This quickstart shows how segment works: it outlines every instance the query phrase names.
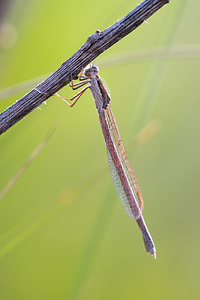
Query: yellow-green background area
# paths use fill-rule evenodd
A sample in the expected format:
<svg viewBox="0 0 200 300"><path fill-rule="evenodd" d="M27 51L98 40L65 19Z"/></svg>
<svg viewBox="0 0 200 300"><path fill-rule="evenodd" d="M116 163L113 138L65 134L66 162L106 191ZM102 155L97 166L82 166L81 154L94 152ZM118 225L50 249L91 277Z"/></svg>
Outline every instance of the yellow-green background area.
<svg viewBox="0 0 200 300"><path fill-rule="evenodd" d="M105 145L93 99L89 90L72 110L57 97L52 97L0 137L0 188L2 189L24 164L34 150L60 119L60 124L44 148L0 202L0 300L39 300L90 299L94 300L127 299L200 299L200 203L199 199L200 177L200 100L199 55L192 54L200 40L199 1L173 0L138 28L94 61L101 67L100 76L104 78L111 93L112 105L121 135L138 179L144 200L144 217L157 248L157 260L146 254L141 235L136 223L126 213L114 188L107 161ZM42 76L46 77L54 71L86 41L87 37L98 29L103 30L137 6L138 1L95 0L75 1L53 0L31 1L12 1L7 18L9 26L6 42L1 44L0 61L0 84L2 89ZM15 93L0 100L1 112L41 81L40 77L23 91ZM136 142L138 134L147 124L154 124L153 132L148 134L144 144ZM142 59L122 61L128 54L141 53L145 50L147 54ZM63 96L70 97L75 94L68 86L59 91ZM164 59L155 53L161 46L164 51ZM154 58L148 59L149 48L154 50ZM179 51L175 58L174 50L178 45ZM180 49L186 54L181 55Z"/></svg>

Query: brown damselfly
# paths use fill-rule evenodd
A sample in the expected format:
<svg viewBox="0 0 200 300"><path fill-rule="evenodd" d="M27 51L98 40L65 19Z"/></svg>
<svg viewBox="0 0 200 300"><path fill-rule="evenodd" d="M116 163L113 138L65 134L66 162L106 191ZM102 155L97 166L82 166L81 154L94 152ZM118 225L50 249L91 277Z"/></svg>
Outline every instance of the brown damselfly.
<svg viewBox="0 0 200 300"><path fill-rule="evenodd" d="M54 95L60 98L72 108L78 100L88 88L91 90L99 116L101 126L106 143L109 166L114 183L119 196L126 210L131 218L135 219L142 233L146 251L151 253L156 259L156 251L155 246L144 220L142 213L143 209L143 201L137 181L125 149L122 143L116 121L111 108L110 101L110 96L103 82L98 75L99 69L93 65L85 69L84 74L78 75L79 82L75 84L71 81L70 86L75 90L87 84L90 84L85 87L76 95L73 98L69 99L56 94ZM72 104L68 103L72 100Z"/></svg>

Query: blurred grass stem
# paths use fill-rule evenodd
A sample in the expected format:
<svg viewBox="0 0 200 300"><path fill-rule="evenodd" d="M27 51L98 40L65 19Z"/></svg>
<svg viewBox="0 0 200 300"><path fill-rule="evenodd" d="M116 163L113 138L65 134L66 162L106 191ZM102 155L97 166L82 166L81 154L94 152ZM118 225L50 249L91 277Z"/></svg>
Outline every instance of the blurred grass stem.
<svg viewBox="0 0 200 300"><path fill-rule="evenodd" d="M128 63L133 63L156 60L182 59L189 58L189 59L196 58L200 58L200 44L186 44L184 45L176 45L166 46L155 48L149 48L141 49L129 52L124 52L112 55L99 60L97 64L101 69L104 68L121 65ZM45 79L50 74L44 74L46 75L36 77L16 84L6 88L0 89L0 101L15 95L19 93L25 92L36 84Z"/></svg>
<svg viewBox="0 0 200 300"><path fill-rule="evenodd" d="M24 164L16 173L7 183L4 187L0 192L0 202L2 199L6 194L13 186L17 181L23 174L30 165L36 158L45 146L49 140L52 136L58 126L60 122L57 122L44 139L35 149L31 154Z"/></svg>

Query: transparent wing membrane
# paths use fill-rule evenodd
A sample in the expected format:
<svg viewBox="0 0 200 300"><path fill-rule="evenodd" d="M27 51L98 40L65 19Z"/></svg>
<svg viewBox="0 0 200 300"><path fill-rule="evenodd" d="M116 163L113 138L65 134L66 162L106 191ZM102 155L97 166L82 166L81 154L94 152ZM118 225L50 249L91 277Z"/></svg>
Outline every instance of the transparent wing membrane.
<svg viewBox="0 0 200 300"><path fill-rule="evenodd" d="M115 118L112 111L110 103L105 111L105 115L113 143L117 152L130 185L134 196L142 213L143 207L143 201L139 187L134 173L130 162L125 149L122 143L120 136L119 131L116 124ZM121 189L123 189L122 185L119 189L120 184L117 182L120 181L120 180L113 162L109 152L108 155L109 164L111 172L115 186L122 202L126 209L129 215L135 219L135 217L131 215L134 213L130 213L130 206L128 200L125 201L124 196L120 196L121 195L122 195ZM127 196L124 193L125 197Z"/></svg>
<svg viewBox="0 0 200 300"><path fill-rule="evenodd" d="M122 185L119 177L112 159L110 153L108 149L107 150L108 161L111 173L112 178L116 189L121 201L129 216L134 219L136 219L140 216L135 216L133 213L131 208L127 199L127 197L124 191L124 189Z"/></svg>

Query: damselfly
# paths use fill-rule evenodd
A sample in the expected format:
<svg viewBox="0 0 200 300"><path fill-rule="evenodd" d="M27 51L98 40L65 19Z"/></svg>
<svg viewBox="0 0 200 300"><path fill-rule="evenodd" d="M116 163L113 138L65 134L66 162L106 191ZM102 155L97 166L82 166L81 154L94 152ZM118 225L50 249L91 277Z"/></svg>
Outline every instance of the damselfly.
<svg viewBox="0 0 200 300"><path fill-rule="evenodd" d="M155 246L144 220L142 215L143 207L143 201L139 187L125 149L122 143L116 121L111 108L110 101L110 96L103 82L98 75L99 69L93 65L85 69L84 75L79 75L78 78L80 82L73 85L73 80L69 85L75 90L87 84L90 84L85 87L76 95L73 98L69 99L56 94L55 95L63 100L72 108L81 96L88 88L91 90L99 116L101 126L106 143L109 166L115 187L122 202L130 217L135 219L142 233L146 251L151 253L156 259L156 251ZM72 100L74 100L71 105L68 101Z"/></svg>

